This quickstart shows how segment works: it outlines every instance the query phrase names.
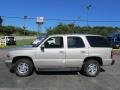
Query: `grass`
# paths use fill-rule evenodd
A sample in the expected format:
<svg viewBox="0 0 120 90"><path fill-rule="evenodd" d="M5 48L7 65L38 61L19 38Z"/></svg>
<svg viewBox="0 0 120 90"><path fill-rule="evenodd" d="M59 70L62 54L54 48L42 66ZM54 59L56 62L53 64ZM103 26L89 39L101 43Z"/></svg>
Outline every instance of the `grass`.
<svg viewBox="0 0 120 90"><path fill-rule="evenodd" d="M17 40L16 42L16 46L20 46L31 45L31 44L33 40L29 39L25 40Z"/></svg>
<svg viewBox="0 0 120 90"><path fill-rule="evenodd" d="M16 41L16 45L12 45L8 46L8 45L5 47L3 48L13 48L19 46L31 45L31 44L33 40L34 39L25 39L23 40L18 40Z"/></svg>

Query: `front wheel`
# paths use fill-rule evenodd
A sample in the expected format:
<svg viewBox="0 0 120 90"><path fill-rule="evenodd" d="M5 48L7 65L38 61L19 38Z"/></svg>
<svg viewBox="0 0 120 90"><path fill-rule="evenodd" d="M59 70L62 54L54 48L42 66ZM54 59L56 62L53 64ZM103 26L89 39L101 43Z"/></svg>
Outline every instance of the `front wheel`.
<svg viewBox="0 0 120 90"><path fill-rule="evenodd" d="M94 60L88 60L88 62L87 60L83 66L83 70L86 75L90 77L94 77L98 75L100 71L100 65L98 61Z"/></svg>
<svg viewBox="0 0 120 90"><path fill-rule="evenodd" d="M15 63L15 65L14 70L16 74L17 75L21 77L25 77L31 75L33 72L33 64L30 60L26 59L21 59L19 60Z"/></svg>

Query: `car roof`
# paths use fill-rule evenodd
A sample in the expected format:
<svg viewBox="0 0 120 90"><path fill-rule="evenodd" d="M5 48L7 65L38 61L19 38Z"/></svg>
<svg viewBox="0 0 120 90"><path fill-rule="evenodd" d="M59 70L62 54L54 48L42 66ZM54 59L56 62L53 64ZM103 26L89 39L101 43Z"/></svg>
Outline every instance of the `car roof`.
<svg viewBox="0 0 120 90"><path fill-rule="evenodd" d="M54 35L49 35L54 37L55 36L100 36L102 35L98 35L88 34L58 34Z"/></svg>
<svg viewBox="0 0 120 90"><path fill-rule="evenodd" d="M15 37L13 36L4 36L7 37Z"/></svg>

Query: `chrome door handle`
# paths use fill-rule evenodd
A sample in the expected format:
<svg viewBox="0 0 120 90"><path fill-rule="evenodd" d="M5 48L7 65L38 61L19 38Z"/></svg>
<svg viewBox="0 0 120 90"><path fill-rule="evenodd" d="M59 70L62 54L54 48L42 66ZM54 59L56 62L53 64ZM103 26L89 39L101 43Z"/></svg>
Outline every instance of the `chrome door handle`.
<svg viewBox="0 0 120 90"><path fill-rule="evenodd" d="M81 51L81 53L86 53L86 51Z"/></svg>
<svg viewBox="0 0 120 90"><path fill-rule="evenodd" d="M60 53L64 53L64 51L59 51Z"/></svg>

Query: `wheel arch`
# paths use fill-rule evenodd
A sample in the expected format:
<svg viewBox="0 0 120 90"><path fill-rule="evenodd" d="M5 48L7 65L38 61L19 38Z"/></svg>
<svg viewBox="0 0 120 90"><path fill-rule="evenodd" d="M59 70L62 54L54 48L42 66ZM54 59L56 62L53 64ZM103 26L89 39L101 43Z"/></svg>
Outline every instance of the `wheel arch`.
<svg viewBox="0 0 120 90"><path fill-rule="evenodd" d="M90 56L92 57L88 57L84 59L84 63L89 60L92 59L93 59L99 62L99 63L102 67L103 63L102 58L97 56Z"/></svg>
<svg viewBox="0 0 120 90"><path fill-rule="evenodd" d="M28 56L17 56L13 58L12 63L13 64L19 60L22 59L26 59L30 60L33 64L34 68L35 66L35 65L32 58Z"/></svg>

